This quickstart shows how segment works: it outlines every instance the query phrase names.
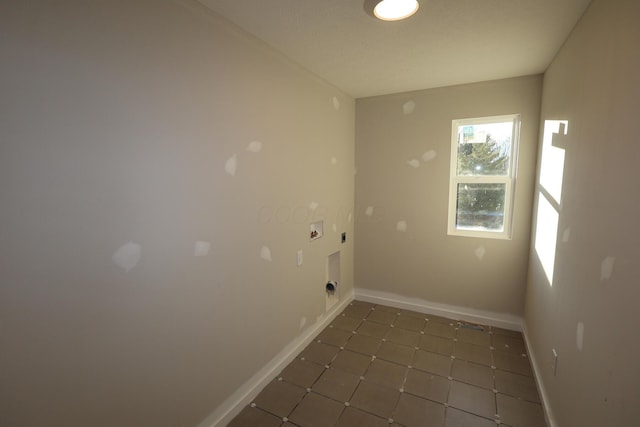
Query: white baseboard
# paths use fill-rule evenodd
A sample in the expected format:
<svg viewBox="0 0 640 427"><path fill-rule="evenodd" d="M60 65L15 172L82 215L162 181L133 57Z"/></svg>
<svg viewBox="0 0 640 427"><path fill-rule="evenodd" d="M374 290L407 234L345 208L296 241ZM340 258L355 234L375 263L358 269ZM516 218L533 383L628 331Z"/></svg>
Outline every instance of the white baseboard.
<svg viewBox="0 0 640 427"><path fill-rule="evenodd" d="M355 299L367 302L386 305L399 308L475 323L498 327L511 330L522 331L522 318L514 315L474 309L470 308L431 302L417 298L410 298L391 293L359 288L355 288Z"/></svg>
<svg viewBox="0 0 640 427"><path fill-rule="evenodd" d="M197 427L224 427L249 404L269 382L291 362L315 337L319 333L335 319L353 299L353 292L342 297L340 302L332 307L328 312L323 315L322 319L292 341L259 371L248 380L205 419Z"/></svg>
<svg viewBox="0 0 640 427"><path fill-rule="evenodd" d="M557 423L554 416L551 408L550 401L540 374L540 366L536 357L535 353L532 349L527 333L526 322L523 320L523 332L527 353L529 357L538 391L541 398L543 410L548 427L557 427Z"/></svg>

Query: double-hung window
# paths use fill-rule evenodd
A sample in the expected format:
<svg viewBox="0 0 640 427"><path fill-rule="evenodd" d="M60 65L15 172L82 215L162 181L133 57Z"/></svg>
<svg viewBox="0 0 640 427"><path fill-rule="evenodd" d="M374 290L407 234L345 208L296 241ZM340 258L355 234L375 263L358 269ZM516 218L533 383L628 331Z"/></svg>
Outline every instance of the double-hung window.
<svg viewBox="0 0 640 427"><path fill-rule="evenodd" d="M450 179L448 235L506 239L511 239L511 231L514 191L517 166L517 152L520 129L520 115L507 115L481 118L454 120L452 124L452 147Z"/></svg>

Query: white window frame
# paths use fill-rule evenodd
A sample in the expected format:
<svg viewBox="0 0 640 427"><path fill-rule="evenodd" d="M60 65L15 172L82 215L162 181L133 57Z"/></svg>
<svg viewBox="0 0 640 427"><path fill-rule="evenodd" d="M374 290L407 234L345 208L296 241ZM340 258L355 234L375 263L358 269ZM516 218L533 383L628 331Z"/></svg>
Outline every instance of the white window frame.
<svg viewBox="0 0 640 427"><path fill-rule="evenodd" d="M450 177L448 223L448 235L469 237L501 239L510 240L511 236L513 217L513 207L518 159L518 150L520 134L521 118L519 114L452 120ZM490 175L479 176L457 175L458 149L458 128L462 126L508 122L513 121L510 157L508 174L504 176ZM456 226L457 202L457 190L459 184L505 184L504 221L503 231L458 229Z"/></svg>

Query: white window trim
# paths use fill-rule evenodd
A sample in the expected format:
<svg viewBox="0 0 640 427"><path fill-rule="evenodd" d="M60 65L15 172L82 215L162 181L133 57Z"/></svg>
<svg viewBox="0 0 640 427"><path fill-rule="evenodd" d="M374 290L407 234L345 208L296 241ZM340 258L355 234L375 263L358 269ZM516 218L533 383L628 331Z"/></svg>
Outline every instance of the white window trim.
<svg viewBox="0 0 640 427"><path fill-rule="evenodd" d="M517 176L518 152L521 122L519 113L509 115L495 116L466 119L457 119L452 122L450 177L448 223L448 235L457 236L510 240L512 230L516 176ZM510 167L508 176L467 176L457 175L458 133L459 126L505 122L514 121L510 157ZM496 183L505 184L504 227L503 231L477 230L456 229L457 195L458 184L467 184L469 183Z"/></svg>

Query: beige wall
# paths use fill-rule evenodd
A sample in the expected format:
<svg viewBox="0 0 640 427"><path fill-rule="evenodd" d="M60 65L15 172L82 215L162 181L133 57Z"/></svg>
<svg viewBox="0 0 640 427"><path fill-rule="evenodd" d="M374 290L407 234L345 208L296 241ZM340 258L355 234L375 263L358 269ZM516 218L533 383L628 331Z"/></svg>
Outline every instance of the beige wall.
<svg viewBox="0 0 640 427"><path fill-rule="evenodd" d="M357 288L390 293L425 301L495 312L522 315L529 245L531 213L542 76L525 77L362 99L357 99L356 130L356 180L357 232L355 272ZM518 174L515 196L513 240L502 240L447 236L447 219L452 120L456 119L500 115L518 113L522 115L522 125ZM406 221L406 232L397 231L398 221ZM409 164L413 160L419 162L417 168Z"/></svg>
<svg viewBox="0 0 640 427"><path fill-rule="evenodd" d="M532 247L526 305L526 329L557 427L638 425L637 407L640 400L639 374L640 348L637 308L640 292L637 269L640 258L639 233L636 224L640 215L640 196L637 173L640 156L640 142L636 124L640 115L640 58L638 54L640 3L634 0L594 0L545 75L542 114L543 127L547 120L568 120L568 134L558 142L565 147L564 173L557 237L551 244L556 250L554 274L551 283L546 277L534 243ZM551 371L552 348L559 352L556 376Z"/></svg>
<svg viewBox="0 0 640 427"><path fill-rule="evenodd" d="M94 1L68 0L55 2L2 2L0 17L0 424L10 426L194 426L291 341L313 325L325 311L326 257L342 250L342 293L353 287L353 225L349 215L354 206L354 101L190 0L122 0ZM310 219L325 219L325 237L310 243L308 235ZM195 257L197 241L210 242L209 254ZM304 265L296 267L296 250L304 250ZM262 142L261 152L247 150L253 140ZM339 232L348 232L348 243L340 245Z"/></svg>

